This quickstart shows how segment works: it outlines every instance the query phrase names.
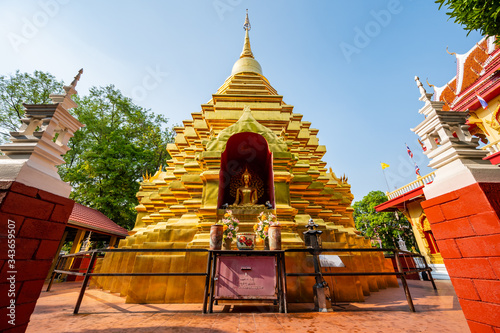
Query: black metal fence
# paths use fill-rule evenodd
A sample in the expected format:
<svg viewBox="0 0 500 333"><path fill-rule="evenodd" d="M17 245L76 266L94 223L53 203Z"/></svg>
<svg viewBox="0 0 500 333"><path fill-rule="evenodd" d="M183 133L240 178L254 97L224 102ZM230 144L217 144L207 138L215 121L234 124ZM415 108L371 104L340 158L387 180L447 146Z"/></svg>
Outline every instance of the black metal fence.
<svg viewBox="0 0 500 333"><path fill-rule="evenodd" d="M398 276L401 280L408 304L412 312L415 312L415 308L411 296L406 277L408 275L417 274L423 272L429 272L428 276L435 291L437 289L433 278L430 273L432 270L428 265L424 257L419 254L397 249L377 248L342 248L340 249L289 249L284 252L305 252L316 256L322 253L346 253L359 252L379 252L392 253L397 266L397 271L391 272L323 272L317 271L313 273L286 273L286 277L311 276L382 276L393 275ZM409 257L413 259L414 266L408 261ZM401 257L405 260L405 265L402 264Z"/></svg>
<svg viewBox="0 0 500 333"><path fill-rule="evenodd" d="M91 276L100 277L114 277L137 276L206 276L206 284L205 288L208 288L208 277L209 263L207 259L207 270L204 272L195 272L167 273L163 272L157 273L122 273L104 272L94 273L93 270L94 265L99 253L120 252L140 252L144 253L161 252L169 253L178 252L209 252L205 249L99 249L95 250L73 254L59 256L58 260L52 275L46 291L50 291L54 279L56 274L63 274L84 276L84 278L77 302L73 313L77 315L90 278ZM90 256L90 262L85 273L63 270L60 269L60 263L66 258L77 256Z"/></svg>
<svg viewBox="0 0 500 333"><path fill-rule="evenodd" d="M132 252L141 253L173 253L206 252L208 255L208 249L98 249L89 251L72 254L59 256L46 291L50 291L54 279L57 274L75 275L84 277L79 295L73 313L78 314L90 277L116 277L139 276L203 276L206 278L205 287L205 295L207 295L209 284L210 260L207 259L207 267L205 272L183 272L167 273L163 272L127 273L105 272L94 273L93 268L99 254L106 253ZM409 275L425 272L432 285L435 290L437 289L433 278L430 273L432 270L428 265L424 257L419 254L397 249L360 248L315 249L304 248L300 249L286 249L284 254L296 252L308 253L316 257L323 253L341 253L366 252L391 253L396 263L397 270L390 272L322 272L315 267L315 273L287 272L285 267L285 277L315 276L386 276L391 275L399 277L401 280L408 304L413 313L415 310L406 278ZM75 270L65 270L66 261L73 257L90 257L89 265L85 271Z"/></svg>

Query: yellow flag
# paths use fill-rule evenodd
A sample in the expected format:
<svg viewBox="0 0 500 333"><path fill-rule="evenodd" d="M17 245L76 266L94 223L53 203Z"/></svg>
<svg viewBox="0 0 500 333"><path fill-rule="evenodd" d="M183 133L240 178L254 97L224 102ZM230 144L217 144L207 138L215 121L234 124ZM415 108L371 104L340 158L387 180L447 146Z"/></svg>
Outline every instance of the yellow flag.
<svg viewBox="0 0 500 333"><path fill-rule="evenodd" d="M383 169L390 167L389 165L385 163L381 163L382 170Z"/></svg>

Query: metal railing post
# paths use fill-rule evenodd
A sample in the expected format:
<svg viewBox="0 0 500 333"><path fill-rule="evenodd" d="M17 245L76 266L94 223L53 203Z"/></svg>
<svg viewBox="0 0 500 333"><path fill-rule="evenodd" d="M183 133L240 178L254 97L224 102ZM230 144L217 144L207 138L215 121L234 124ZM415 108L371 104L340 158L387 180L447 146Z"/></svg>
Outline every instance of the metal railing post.
<svg viewBox="0 0 500 333"><path fill-rule="evenodd" d="M424 262L426 270L426 271L433 286L434 290L437 290L437 288L435 284L434 279L431 272L433 270L428 266L426 258L423 255L422 258Z"/></svg>
<svg viewBox="0 0 500 333"><path fill-rule="evenodd" d="M88 282L90 278L90 274L93 268L95 261L97 257L97 251L96 251L92 253L92 256L89 265L85 274L84 278L80 292L76 305L75 304L74 314L78 314L79 309L86 289Z"/></svg>
<svg viewBox="0 0 500 333"><path fill-rule="evenodd" d="M213 307L214 293L215 277L215 273L217 268L216 266L217 258L217 254L216 254L212 252L213 257L212 258L212 265L210 281L210 289L209 300L208 313L213 313Z"/></svg>
<svg viewBox="0 0 500 333"><path fill-rule="evenodd" d="M415 313L415 309L414 307L409 289L407 283L404 271L403 272L402 266L400 261L399 250L395 249L394 251L397 267L400 274L401 280L407 300L409 306L411 311Z"/></svg>
<svg viewBox="0 0 500 333"><path fill-rule="evenodd" d="M56 271L58 268L60 262L62 258L62 255L59 255L55 266L54 265L54 269L51 275L51 278L47 287L46 293L47 292L49 292L53 283L55 277Z"/></svg>
<svg viewBox="0 0 500 333"><path fill-rule="evenodd" d="M204 290L203 303L202 313L205 314L207 313L207 302L209 294L209 289L211 272L212 254L210 251L208 254L207 260L206 277L206 278Z"/></svg>
<svg viewBox="0 0 500 333"><path fill-rule="evenodd" d="M282 256L282 268L283 288L283 296L284 312L287 313L288 313L287 297L287 292L286 267L285 258L285 254L283 251Z"/></svg>

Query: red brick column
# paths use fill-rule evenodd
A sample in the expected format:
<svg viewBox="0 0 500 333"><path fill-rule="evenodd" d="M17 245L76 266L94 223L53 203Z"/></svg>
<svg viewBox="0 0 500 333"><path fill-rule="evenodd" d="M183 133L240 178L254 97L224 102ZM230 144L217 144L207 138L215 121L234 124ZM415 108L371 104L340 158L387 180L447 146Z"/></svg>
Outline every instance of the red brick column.
<svg viewBox="0 0 500 333"><path fill-rule="evenodd" d="M72 200L16 182L0 182L0 332L24 332L28 324L47 275L74 204ZM8 249L15 244L15 257ZM13 258L15 262L8 260ZM10 303L15 301L14 306Z"/></svg>
<svg viewBox="0 0 500 333"><path fill-rule="evenodd" d="M476 183L431 199L421 203L424 209L444 260L447 269L465 316L472 332L500 332L500 187L500 183Z"/></svg>

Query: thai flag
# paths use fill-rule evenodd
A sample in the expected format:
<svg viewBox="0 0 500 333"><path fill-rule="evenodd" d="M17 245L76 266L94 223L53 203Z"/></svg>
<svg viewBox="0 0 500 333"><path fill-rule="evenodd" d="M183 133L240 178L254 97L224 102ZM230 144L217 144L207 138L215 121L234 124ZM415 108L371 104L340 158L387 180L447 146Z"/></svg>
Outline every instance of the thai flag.
<svg viewBox="0 0 500 333"><path fill-rule="evenodd" d="M475 94L480 103L484 110L485 109L488 107L488 103L476 92Z"/></svg>
<svg viewBox="0 0 500 333"><path fill-rule="evenodd" d="M411 159L412 157L413 159L413 154L407 144L405 144L407 149L407 152Z"/></svg>
<svg viewBox="0 0 500 333"><path fill-rule="evenodd" d="M421 175L420 174L420 170L416 163L415 164L415 171L416 175L420 177Z"/></svg>
<svg viewBox="0 0 500 333"><path fill-rule="evenodd" d="M425 153L427 149L423 142L419 139L418 140L418 141L422 148Z"/></svg>

